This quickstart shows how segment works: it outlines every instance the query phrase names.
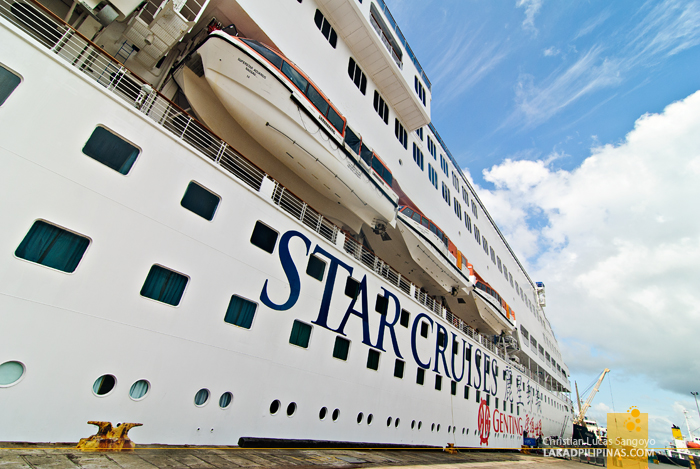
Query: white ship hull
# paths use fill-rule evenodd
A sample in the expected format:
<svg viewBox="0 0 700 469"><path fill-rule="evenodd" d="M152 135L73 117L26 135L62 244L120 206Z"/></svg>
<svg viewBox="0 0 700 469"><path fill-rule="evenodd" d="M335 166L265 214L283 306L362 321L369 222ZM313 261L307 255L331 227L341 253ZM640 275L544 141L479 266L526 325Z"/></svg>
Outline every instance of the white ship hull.
<svg viewBox="0 0 700 469"><path fill-rule="evenodd" d="M137 444L237 445L246 438L413 445L520 448L523 432L569 437L569 412L562 395L507 358L506 352L469 328L432 300L430 309L418 286L402 281L391 268L372 256L371 263L359 243L317 215L254 166L243 163L211 134L199 133L207 145L193 137L194 120L177 127L184 115L162 97L141 87L141 93L129 93L127 76L109 72L99 52L76 35L52 50L6 19L9 2L0 1L0 65L21 75L21 82L0 108L0 208L4 217L0 241L0 364L19 363L24 368L20 378L0 387L0 441L74 442L95 432L88 420L143 423L129 434ZM63 272L17 256L18 247L38 219L85 237L90 241L74 272ZM83 148L97 126L105 127L139 148L139 155L127 175L122 174L85 155ZM187 276L187 286L175 307L143 296L144 280L154 264ZM183 194L192 181L216 193L221 200L211 222L183 207ZM257 304L251 327L245 329L224 321L233 294ZM272 254L251 244L251 234L259 221L279 233ZM307 348L291 344L290 332L297 321L312 327ZM312 253L327 264L320 280L304 273ZM113 375L117 384L102 396L93 389L96 379ZM336 338L351 341L346 360L333 357ZM148 393L137 399L130 397L131 387L141 379L149 382ZM345 294L349 276L360 283L356 300ZM378 314L373 306L378 296L388 299L387 315ZM377 369L367 368L371 350L380 353ZM210 398L198 405L194 397L205 388ZM218 405L225 392L234 395L229 406ZM267 106L248 95L245 106ZM396 360L404 362L402 376L397 377ZM280 401L279 411L271 413L272 402Z"/></svg>

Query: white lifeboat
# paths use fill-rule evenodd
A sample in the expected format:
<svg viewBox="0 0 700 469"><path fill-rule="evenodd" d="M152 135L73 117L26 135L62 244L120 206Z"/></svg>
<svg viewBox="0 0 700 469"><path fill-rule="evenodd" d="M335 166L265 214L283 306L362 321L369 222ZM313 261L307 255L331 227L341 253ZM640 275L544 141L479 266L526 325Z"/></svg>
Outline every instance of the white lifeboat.
<svg viewBox="0 0 700 469"><path fill-rule="evenodd" d="M253 40L231 36L221 31L214 31L197 51L201 57L205 77L215 94L228 112L257 142L324 196L346 207L372 227L379 221L394 226L398 197L391 188L391 172L385 167L372 169L374 161L366 162L347 150L345 142L346 121L314 84L295 66L281 54Z"/></svg>
<svg viewBox="0 0 700 469"><path fill-rule="evenodd" d="M508 336L515 328L515 318L511 318L511 314L507 309L503 307L502 302L495 290L479 281L477 281L474 290L472 290L472 296L477 309L482 320L498 333L505 332Z"/></svg>
<svg viewBox="0 0 700 469"><path fill-rule="evenodd" d="M440 229L428 219L407 207L399 211L397 227L401 233L407 248L413 260L448 293L453 296L468 295L473 286L469 278L456 267L456 259L449 251L446 244L448 239Z"/></svg>

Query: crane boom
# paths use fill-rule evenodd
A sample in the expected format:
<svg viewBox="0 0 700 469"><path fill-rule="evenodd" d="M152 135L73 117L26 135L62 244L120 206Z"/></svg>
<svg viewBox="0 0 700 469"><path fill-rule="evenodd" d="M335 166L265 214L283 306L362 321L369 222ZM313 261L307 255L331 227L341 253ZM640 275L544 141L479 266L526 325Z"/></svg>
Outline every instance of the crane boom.
<svg viewBox="0 0 700 469"><path fill-rule="evenodd" d="M577 397L579 400L579 413L574 423L580 425L584 425L584 421L585 415L587 411L590 407L594 397L598 391L601 384L606 374L610 372L610 370L606 368L602 373L587 399L584 405L581 408L580 399L578 396L578 389L576 386L577 392Z"/></svg>

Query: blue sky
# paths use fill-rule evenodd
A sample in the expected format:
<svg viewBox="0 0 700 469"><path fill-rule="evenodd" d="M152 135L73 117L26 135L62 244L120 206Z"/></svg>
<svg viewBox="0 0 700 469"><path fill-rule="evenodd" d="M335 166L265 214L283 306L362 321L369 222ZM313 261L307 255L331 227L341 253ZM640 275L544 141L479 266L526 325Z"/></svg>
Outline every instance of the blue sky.
<svg viewBox="0 0 700 469"><path fill-rule="evenodd" d="M606 366L612 370L588 415L604 420L607 411L623 412L633 405L650 414L650 436L660 443L669 441L671 422L686 428L682 410L688 409L692 427L700 436L700 419L689 391L700 391L700 211L700 54L700 2L684 0L649 1L461 0L385 0L433 85L432 120L464 172L473 180L485 205L534 279L547 283L547 312L575 381L584 389Z"/></svg>

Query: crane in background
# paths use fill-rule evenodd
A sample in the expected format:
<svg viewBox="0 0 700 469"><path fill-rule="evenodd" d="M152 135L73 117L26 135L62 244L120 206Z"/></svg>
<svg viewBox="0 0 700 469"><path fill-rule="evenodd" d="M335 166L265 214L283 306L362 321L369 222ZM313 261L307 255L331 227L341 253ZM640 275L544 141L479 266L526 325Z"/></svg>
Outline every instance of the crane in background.
<svg viewBox="0 0 700 469"><path fill-rule="evenodd" d="M580 399L577 385L575 382L578 404L579 412L575 419L573 423L576 425L580 425L585 427L584 421L586 413L590 407L593 400L601 385L606 374L610 372L606 367L598 379L595 385L591 391L584 405L581 404L581 399Z"/></svg>

